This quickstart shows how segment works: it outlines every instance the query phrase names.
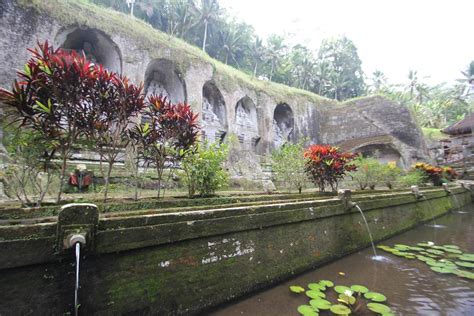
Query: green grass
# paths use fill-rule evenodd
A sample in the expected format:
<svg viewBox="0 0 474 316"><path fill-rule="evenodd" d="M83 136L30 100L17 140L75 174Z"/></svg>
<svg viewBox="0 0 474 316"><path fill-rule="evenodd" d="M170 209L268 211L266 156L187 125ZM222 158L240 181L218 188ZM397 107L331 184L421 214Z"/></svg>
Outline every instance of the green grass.
<svg viewBox="0 0 474 316"><path fill-rule="evenodd" d="M163 58L163 56L173 56L173 60L178 64L178 70L188 69L191 64L198 65L207 64L212 66L214 73L214 79L229 91L233 91L236 83L274 97L277 102L291 102L296 105L308 101L320 105L328 104L333 106L336 102L307 91L272 82L259 80L245 73L212 58L200 49L181 40L155 29L150 25L140 20L110 9L94 5L85 0L16 0L20 5L26 8L32 8L44 15L50 16L65 25L84 25L101 30L110 35L120 35L137 45L139 49L146 50L151 58Z"/></svg>
<svg viewBox="0 0 474 316"><path fill-rule="evenodd" d="M436 128L429 128L423 127L422 130L425 137L430 140L434 141L438 141L440 140L448 137L449 136L441 132L441 130Z"/></svg>

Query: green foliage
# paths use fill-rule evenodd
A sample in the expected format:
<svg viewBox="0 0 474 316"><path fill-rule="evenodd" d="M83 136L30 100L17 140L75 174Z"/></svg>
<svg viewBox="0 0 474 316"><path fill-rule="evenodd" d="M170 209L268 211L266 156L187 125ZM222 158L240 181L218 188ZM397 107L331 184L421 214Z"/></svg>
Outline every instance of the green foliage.
<svg viewBox="0 0 474 316"><path fill-rule="evenodd" d="M185 182L188 188L188 193L190 197L194 196L197 191L201 197L205 197L213 195L216 190L223 188L228 185L229 177L228 172L223 169L223 164L228 155L228 146L225 144L220 144L215 143L208 145L209 144L198 145L183 159L181 166L184 171L185 177Z"/></svg>
<svg viewBox="0 0 474 316"><path fill-rule="evenodd" d="M365 158L361 155L354 160L354 164L357 166L357 170L350 173L350 175L354 181L358 184L360 190L364 190L368 188L373 189L383 178L382 172L383 166L377 159L370 157Z"/></svg>
<svg viewBox="0 0 474 316"><path fill-rule="evenodd" d="M377 246L378 248L383 250L396 256L408 259L416 259L428 265L432 271L444 274L453 274L459 277L474 280L474 273L465 269L474 269L474 254L470 253L463 253L457 245L437 245L432 242L424 242L412 246L400 244L396 244L392 247L384 245Z"/></svg>
<svg viewBox="0 0 474 316"><path fill-rule="evenodd" d="M308 178L305 172L305 167L304 148L302 142L295 144L285 144L272 152L272 170L275 174L275 177L277 181L288 184L290 189L293 188L297 189L300 194Z"/></svg>
<svg viewBox="0 0 474 316"><path fill-rule="evenodd" d="M28 129L22 129L20 130L12 125L5 126L5 127L5 136L4 140L10 161L2 175L7 195L17 198L25 206L33 204L37 206L41 205L47 193L50 193L51 185L57 177L58 168L51 160L51 150L55 145L45 141L39 133Z"/></svg>
<svg viewBox="0 0 474 316"><path fill-rule="evenodd" d="M337 190L338 184L344 177L347 172L355 171L357 167L351 163L358 155L348 152L342 152L336 147L328 145L311 145L305 150L304 155L306 160L305 165L305 171L314 183L323 193L328 185L334 193Z"/></svg>
<svg viewBox="0 0 474 316"><path fill-rule="evenodd" d="M406 174L399 176L397 180L398 184L402 187L409 187L413 185L423 185L427 180L427 179L425 175L422 171L418 170L411 170L406 173Z"/></svg>
<svg viewBox="0 0 474 316"><path fill-rule="evenodd" d="M339 285L334 286L332 281L322 280L317 283L311 283L307 285L310 290L306 291L304 287L294 285L290 286L290 291L296 295L303 293L310 298L309 304L297 306L298 313L305 316L316 315L329 311L336 315L362 314L365 313L363 306L375 312L383 312L384 315L391 315L392 310L388 305L380 304L380 302L384 302L388 299L384 295L376 292L369 292L368 288L362 285L343 286ZM330 301L333 297L337 297L334 301Z"/></svg>

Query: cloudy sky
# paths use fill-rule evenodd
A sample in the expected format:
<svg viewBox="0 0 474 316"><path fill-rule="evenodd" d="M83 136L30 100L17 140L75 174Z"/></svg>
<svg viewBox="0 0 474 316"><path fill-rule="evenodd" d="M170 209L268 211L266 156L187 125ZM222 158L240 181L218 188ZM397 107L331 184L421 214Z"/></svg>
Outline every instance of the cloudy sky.
<svg viewBox="0 0 474 316"><path fill-rule="evenodd" d="M401 83L405 81L410 69L416 70L426 83L433 84L444 82L452 83L474 58L474 0L293 0L289 1L277 0L219 0L220 4L233 14L254 27L257 33L264 38L272 33L287 34L296 42L304 43L311 48L317 49L322 38L341 35L345 35L353 41L358 49L359 55L363 63L363 69L368 77L376 69L383 71L392 83Z"/></svg>

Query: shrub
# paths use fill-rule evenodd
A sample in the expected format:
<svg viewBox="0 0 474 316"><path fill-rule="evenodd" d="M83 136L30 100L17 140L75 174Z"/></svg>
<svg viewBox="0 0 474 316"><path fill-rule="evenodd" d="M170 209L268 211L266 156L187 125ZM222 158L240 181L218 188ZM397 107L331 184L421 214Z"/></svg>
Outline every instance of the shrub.
<svg viewBox="0 0 474 316"><path fill-rule="evenodd" d="M423 185L426 181L426 176L424 172L420 170L414 169L403 175L402 175L397 178L397 182L403 187L409 187L413 185Z"/></svg>
<svg viewBox="0 0 474 316"><path fill-rule="evenodd" d="M442 180L443 172L443 168L433 166L427 163L420 162L415 164L414 168L423 172L426 178L430 181L436 186L440 186L443 181Z"/></svg>
<svg viewBox="0 0 474 316"><path fill-rule="evenodd" d="M443 167L443 174L446 179L450 181L452 181L458 178L459 175L454 168L447 166L449 167Z"/></svg>
<svg viewBox="0 0 474 316"><path fill-rule="evenodd" d="M285 144L272 153L272 170L275 174L275 178L279 181L286 183L298 190L300 194L308 178L305 172L305 166L304 149L301 142L297 144Z"/></svg>
<svg viewBox="0 0 474 316"><path fill-rule="evenodd" d="M387 163L382 165L381 171L380 174L381 181L390 189L392 189L394 185L401 173L402 172L400 168L398 168L395 162L389 162Z"/></svg>
<svg viewBox="0 0 474 316"><path fill-rule="evenodd" d="M310 145L303 154L306 159L305 170L315 185L319 187L320 191L324 192L326 187L330 186L332 190L336 192L339 181L343 179L346 173L357 169L356 165L349 163L358 156L352 153L342 152L336 147L328 145Z"/></svg>
<svg viewBox="0 0 474 316"><path fill-rule="evenodd" d="M212 196L216 190L220 189L228 185L229 179L228 172L224 170L222 166L228 155L228 146L224 144L220 144L214 143L208 146L206 143L202 145L196 145L195 149L186 156L182 161L181 166L184 171L185 177L185 182L188 188L188 192L190 197L194 196L197 191L201 197Z"/></svg>
<svg viewBox="0 0 474 316"><path fill-rule="evenodd" d="M354 164L357 168L357 170L350 173L350 175L352 178L358 185L361 190L364 190L368 187L374 189L376 185L381 179L381 175L383 166L377 159L369 157L366 158L361 155L354 159Z"/></svg>

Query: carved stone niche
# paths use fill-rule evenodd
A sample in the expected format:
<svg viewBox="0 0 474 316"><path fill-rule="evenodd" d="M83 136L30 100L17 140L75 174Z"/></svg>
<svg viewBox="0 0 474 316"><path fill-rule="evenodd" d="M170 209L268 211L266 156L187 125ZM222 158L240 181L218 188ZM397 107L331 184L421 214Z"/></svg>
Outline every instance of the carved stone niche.
<svg viewBox="0 0 474 316"><path fill-rule="evenodd" d="M256 107L254 103L250 97L246 96L237 102L235 110L235 130L241 144L241 149L246 150L252 151L256 151L256 147L261 137L259 133Z"/></svg>
<svg viewBox="0 0 474 316"><path fill-rule="evenodd" d="M166 96L172 103L183 103L187 102L186 86L182 75L177 68L175 63L167 59L153 59L148 65L145 74L145 91L147 96L153 94Z"/></svg>
<svg viewBox="0 0 474 316"><path fill-rule="evenodd" d="M227 133L228 126L227 125L225 101L220 91L213 81L207 81L203 87L202 121L202 131L203 140L206 140L210 142L223 142Z"/></svg>
<svg viewBox="0 0 474 316"><path fill-rule="evenodd" d="M281 146L287 142L292 142L294 137L294 119L293 112L291 108L288 104L282 103L277 105L274 112L273 121L273 142L275 147L277 148Z"/></svg>
<svg viewBox="0 0 474 316"><path fill-rule="evenodd" d="M83 53L89 61L102 65L109 70L118 73L122 73L122 59L120 49L116 44L108 35L101 31L93 28L83 27L79 27L69 27L59 31L55 39L55 45L66 50L74 50L82 54Z"/></svg>

